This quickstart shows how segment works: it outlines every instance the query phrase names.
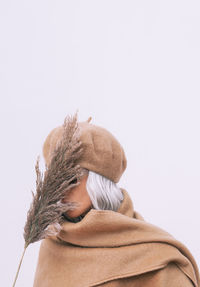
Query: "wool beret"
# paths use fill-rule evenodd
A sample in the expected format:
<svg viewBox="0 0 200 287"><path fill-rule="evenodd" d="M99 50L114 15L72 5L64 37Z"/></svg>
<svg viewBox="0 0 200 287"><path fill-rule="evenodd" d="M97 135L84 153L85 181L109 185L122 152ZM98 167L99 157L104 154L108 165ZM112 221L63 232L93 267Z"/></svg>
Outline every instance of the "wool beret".
<svg viewBox="0 0 200 287"><path fill-rule="evenodd" d="M79 165L84 168L90 170L99 174L117 183L127 166L127 161L125 153L123 148L119 142L113 134L104 128L90 123L91 117L86 121L82 122L78 122L78 126L80 131L80 137L81 145L83 148L83 152L78 162ZM48 135L43 145L43 155L47 166L50 163L52 151L55 149L57 143L60 139L62 135L63 130L63 126L58 126L51 131Z"/></svg>

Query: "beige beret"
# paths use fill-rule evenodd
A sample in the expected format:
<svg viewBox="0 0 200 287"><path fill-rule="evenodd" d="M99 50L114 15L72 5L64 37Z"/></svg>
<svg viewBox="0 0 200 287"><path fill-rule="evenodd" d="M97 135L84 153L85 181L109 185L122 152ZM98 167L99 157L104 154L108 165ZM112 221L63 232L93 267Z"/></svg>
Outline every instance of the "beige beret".
<svg viewBox="0 0 200 287"><path fill-rule="evenodd" d="M80 135L81 145L83 148L83 152L78 163L82 167L95 172L102 175L116 183L118 182L122 174L126 168L127 164L125 153L122 147L119 142L109 131L104 128L90 123L91 117L87 121L83 122L78 122L78 126L80 131ZM54 150L62 135L63 130L63 126L58 126L51 131L47 137L43 145L43 154L45 161L47 165L50 163L52 151Z"/></svg>

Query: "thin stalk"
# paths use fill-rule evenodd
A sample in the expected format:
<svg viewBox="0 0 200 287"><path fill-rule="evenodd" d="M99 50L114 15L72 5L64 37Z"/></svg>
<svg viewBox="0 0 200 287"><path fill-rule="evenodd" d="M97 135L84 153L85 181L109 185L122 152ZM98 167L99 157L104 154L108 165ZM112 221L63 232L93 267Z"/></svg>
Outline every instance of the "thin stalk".
<svg viewBox="0 0 200 287"><path fill-rule="evenodd" d="M24 248L24 250L20 260L19 264L15 278L14 282L12 286L13 287L14 287L17 280L17 279L19 272L23 259L26 249L28 246L29 245L25 245Z"/></svg>

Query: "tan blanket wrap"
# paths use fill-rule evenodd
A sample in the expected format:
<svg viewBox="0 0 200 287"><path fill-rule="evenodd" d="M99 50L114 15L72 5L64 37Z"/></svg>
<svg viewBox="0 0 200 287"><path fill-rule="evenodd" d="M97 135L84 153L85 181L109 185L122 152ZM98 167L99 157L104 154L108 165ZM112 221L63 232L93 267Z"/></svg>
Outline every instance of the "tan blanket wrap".
<svg viewBox="0 0 200 287"><path fill-rule="evenodd" d="M102 210L91 209L79 223L66 222L62 225L62 229L57 237L42 240L35 274L34 287L78 287L101 286L129 286L133 287L137 286L173 286L177 287L192 286L199 287L200 283L198 267L191 253L182 243L178 241L170 234L158 227L146 222L138 212L134 211L132 201L127 191L121 188L124 195L124 199L118 211ZM151 280L157 275L155 282ZM144 281L147 275L149 280ZM162 272L167 272L164 276Z"/></svg>

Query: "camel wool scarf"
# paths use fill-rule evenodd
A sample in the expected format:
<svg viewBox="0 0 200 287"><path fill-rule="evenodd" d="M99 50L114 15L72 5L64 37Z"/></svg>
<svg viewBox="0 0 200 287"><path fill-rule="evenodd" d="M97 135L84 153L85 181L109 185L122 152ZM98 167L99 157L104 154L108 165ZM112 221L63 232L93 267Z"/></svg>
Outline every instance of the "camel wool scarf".
<svg viewBox="0 0 200 287"><path fill-rule="evenodd" d="M89 211L80 222L75 223L67 221L62 224L62 228L57 236L42 240L40 248L33 287L90 287L94 286L117 287L152 287L187 287L191 286L200 287L200 282L199 271L194 258L188 249L171 235L165 231L158 227L146 222L138 212L134 211L132 201L127 191L121 188L124 198L117 212L109 210L96 210L92 208Z"/></svg>

